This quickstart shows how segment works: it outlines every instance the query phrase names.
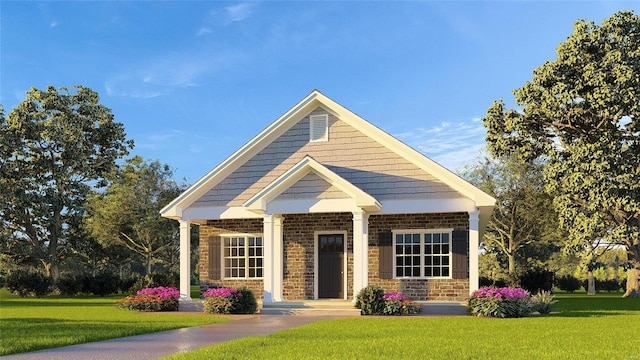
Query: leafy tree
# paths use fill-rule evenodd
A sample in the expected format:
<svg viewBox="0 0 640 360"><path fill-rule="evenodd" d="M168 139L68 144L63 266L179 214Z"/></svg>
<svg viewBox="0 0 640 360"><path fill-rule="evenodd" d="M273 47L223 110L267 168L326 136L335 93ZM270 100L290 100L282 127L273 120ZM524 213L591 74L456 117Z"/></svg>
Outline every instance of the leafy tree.
<svg viewBox="0 0 640 360"><path fill-rule="evenodd" d="M506 258L506 269L510 279L514 279L516 275L516 268L520 266L527 266L537 263L543 263L551 254L544 254L535 248L554 248L549 245L557 239L557 217L551 203L551 198L544 191L544 184L542 176L542 165L538 162L523 162L514 156L505 156L493 159L487 156L467 168L463 176L487 193L496 198L496 206L482 241L483 248L490 253L496 253L498 261Z"/></svg>
<svg viewBox="0 0 640 360"><path fill-rule="evenodd" d="M625 296L640 298L640 75L640 18L631 12L623 11L615 14L598 26L586 20L577 21L573 32L557 49L557 58L542 65L533 71L533 79L514 92L518 110L506 110L503 100L494 102L483 121L487 131L488 146L493 155L516 153L526 160L542 157L546 163L545 170L546 190L553 195L561 226L568 231L566 247L586 249L598 239L611 243L618 243L626 247L629 270Z"/></svg>
<svg viewBox="0 0 640 360"><path fill-rule="evenodd" d="M88 199L88 216L86 220L87 228L95 238L104 245L121 245L144 258L147 273L151 272L153 263L161 260L161 254L170 255L167 260L171 262L175 249L179 244L179 232L178 223L160 216L160 210L181 192L181 188L172 178L173 173L169 166L161 164L157 161L149 162L138 156L127 160L125 164L113 172L110 178L111 183L104 192L94 192Z"/></svg>
<svg viewBox="0 0 640 360"><path fill-rule="evenodd" d="M0 201L0 219L6 232L16 246L26 246L34 257L43 265L49 276L56 279L58 275L59 254L68 240L69 233L77 224L84 211L85 196L93 185L102 185L106 174L112 170L117 159L127 154L133 142L127 139L122 123L115 122L111 110L100 104L98 94L90 89L82 86L73 86L73 92L64 87L57 89L49 85L44 91L32 87L26 94L26 99L10 112L6 118L0 116L0 187L2 194Z"/></svg>

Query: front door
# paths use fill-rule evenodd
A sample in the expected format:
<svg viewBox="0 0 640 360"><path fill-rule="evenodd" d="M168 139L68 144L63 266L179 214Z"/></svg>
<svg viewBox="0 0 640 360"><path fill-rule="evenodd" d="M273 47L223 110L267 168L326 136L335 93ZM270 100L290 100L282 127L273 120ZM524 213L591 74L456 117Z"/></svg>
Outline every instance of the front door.
<svg viewBox="0 0 640 360"><path fill-rule="evenodd" d="M318 277L318 298L344 298L343 288L344 244L344 234L328 234L326 235L319 235L318 240L318 268L319 272Z"/></svg>

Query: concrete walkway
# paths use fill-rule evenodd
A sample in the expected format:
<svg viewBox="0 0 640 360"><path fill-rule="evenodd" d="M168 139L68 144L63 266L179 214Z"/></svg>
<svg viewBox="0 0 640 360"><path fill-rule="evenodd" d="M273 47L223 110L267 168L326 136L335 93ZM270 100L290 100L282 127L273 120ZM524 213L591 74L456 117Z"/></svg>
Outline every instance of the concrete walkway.
<svg viewBox="0 0 640 360"><path fill-rule="evenodd" d="M203 347L243 337L264 335L322 320L337 318L330 316L288 316L260 315L233 315L231 320L225 323L214 324L121 338L103 341L68 346L57 348L0 357L1 359L58 360L107 360L118 359L135 360L154 359L182 352L190 351Z"/></svg>

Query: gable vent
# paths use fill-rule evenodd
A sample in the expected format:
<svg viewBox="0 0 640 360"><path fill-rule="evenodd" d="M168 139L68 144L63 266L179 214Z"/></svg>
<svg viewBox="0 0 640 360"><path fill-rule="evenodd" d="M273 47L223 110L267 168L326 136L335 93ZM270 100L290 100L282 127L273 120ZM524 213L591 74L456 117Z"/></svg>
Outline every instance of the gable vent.
<svg viewBox="0 0 640 360"><path fill-rule="evenodd" d="M310 141L313 142L328 141L328 114L322 115L310 115Z"/></svg>

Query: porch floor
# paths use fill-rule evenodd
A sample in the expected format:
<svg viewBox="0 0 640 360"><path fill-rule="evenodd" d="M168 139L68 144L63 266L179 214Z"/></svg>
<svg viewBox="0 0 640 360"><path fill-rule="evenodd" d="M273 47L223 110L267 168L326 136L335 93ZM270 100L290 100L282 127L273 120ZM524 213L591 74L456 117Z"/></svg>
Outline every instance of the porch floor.
<svg viewBox="0 0 640 360"><path fill-rule="evenodd" d="M302 315L325 316L360 316L360 310L355 308L354 304L351 300L329 299L322 299L320 300L310 300L286 301L263 304L259 302L258 313L264 315ZM467 314L466 307L466 303L462 302L430 301L417 301L421 306L421 312L418 316L458 316ZM203 312L202 300L192 300L190 301L180 301L180 311L187 312Z"/></svg>

